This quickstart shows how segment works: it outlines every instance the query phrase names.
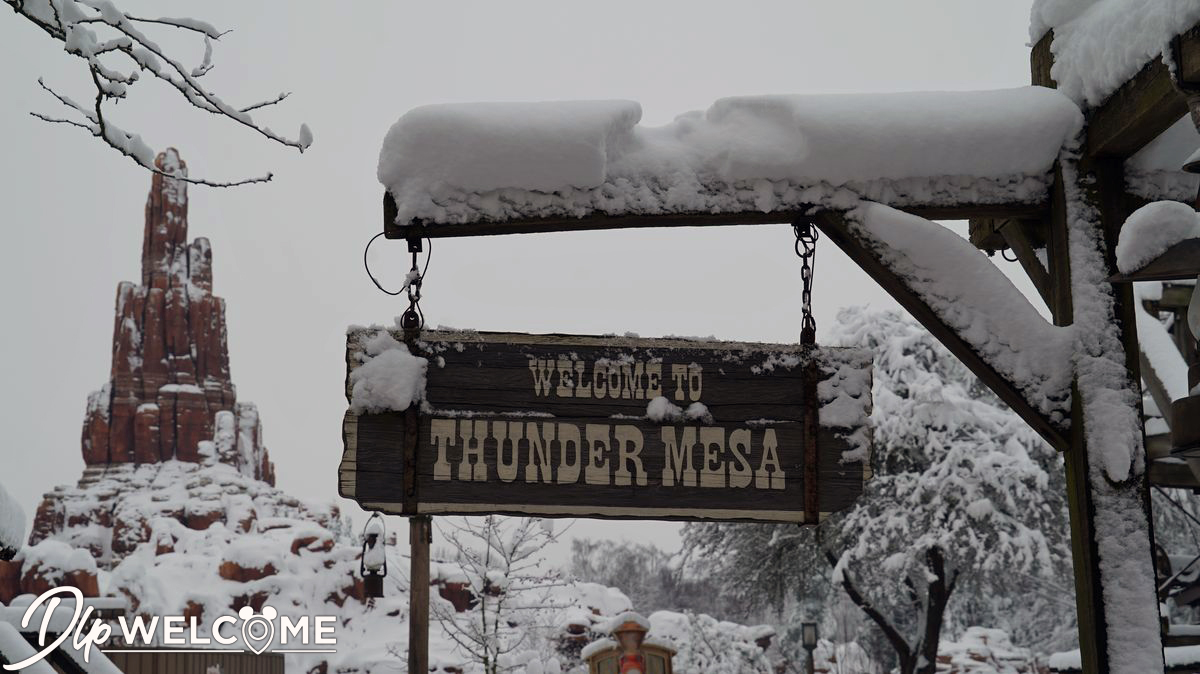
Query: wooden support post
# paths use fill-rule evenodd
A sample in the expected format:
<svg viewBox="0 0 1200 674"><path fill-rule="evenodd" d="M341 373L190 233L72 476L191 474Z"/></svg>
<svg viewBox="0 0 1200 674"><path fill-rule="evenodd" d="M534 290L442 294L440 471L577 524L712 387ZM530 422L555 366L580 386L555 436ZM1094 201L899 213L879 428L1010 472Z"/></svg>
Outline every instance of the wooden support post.
<svg viewBox="0 0 1200 674"><path fill-rule="evenodd" d="M429 672L429 619L430 581L430 546L432 538L432 525L430 516L414 516L409 518L410 536L410 599L408 673Z"/></svg>
<svg viewBox="0 0 1200 674"><path fill-rule="evenodd" d="M1086 431L1088 423L1078 386L1073 386L1069 449L1064 453L1075 577L1078 630L1082 669L1086 673L1111 672L1109 641L1121 629L1119 615L1129 607L1111 605L1105 601L1104 588L1119 581L1105 577L1098 548L1097 497L1102 494L1106 507L1137 504L1150 522L1149 494L1146 470L1121 484L1112 483L1090 465ZM1074 313L1069 251L1070 233L1063 175L1059 167L1052 195L1052 216L1048 243L1051 307L1056 325L1070 325L1074 319ZM1123 201L1123 161L1113 160L1091 163L1080 170L1092 173L1093 182L1081 177L1077 187L1100 214L1104 230L1107 267L1114 269L1114 251L1120 227L1127 214ZM1138 386L1139 354L1130 286L1115 288L1115 318L1121 330L1125 364L1133 385ZM1152 530L1144 549L1144 565L1153 569ZM1157 606L1157 597L1152 594L1139 600Z"/></svg>
<svg viewBox="0 0 1200 674"><path fill-rule="evenodd" d="M414 402L405 412L403 511L409 514L410 542L410 585L408 673L429 673L430 546L432 541L432 521L429 515L417 515L418 505L417 482L416 478L420 415ZM421 354L418 343L422 327L417 313L410 307L403 319L404 341L412 353ZM420 251L420 240L409 240L410 250Z"/></svg>

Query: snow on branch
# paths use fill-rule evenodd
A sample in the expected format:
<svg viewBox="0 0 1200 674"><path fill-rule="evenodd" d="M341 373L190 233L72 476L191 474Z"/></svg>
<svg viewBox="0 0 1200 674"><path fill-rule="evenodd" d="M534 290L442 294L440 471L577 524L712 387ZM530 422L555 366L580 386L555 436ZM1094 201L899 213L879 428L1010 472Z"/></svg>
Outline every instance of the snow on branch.
<svg viewBox="0 0 1200 674"><path fill-rule="evenodd" d="M270 141L304 152L314 140L307 124L302 124L295 139L282 136L254 120L248 112L276 105L288 97L287 92L245 107L235 107L207 89L199 80L213 68L213 43L226 33L203 21L187 18L142 18L125 13L109 0L3 0L19 15L29 20L54 39L62 42L65 51L85 61L95 89L92 103L84 105L57 91L40 79L39 84L79 119L57 117L35 112L30 115L47 122L64 124L81 128L149 171L163 173L154 165L155 153L137 134L120 128L106 116L106 103L127 98L129 89L147 75L170 85L192 106L235 122L252 130ZM204 40L204 56L198 65L188 68L141 31L146 26L165 27L194 34ZM223 187L270 181L273 176L269 173L261 176L222 182L187 177L179 178L195 184Z"/></svg>

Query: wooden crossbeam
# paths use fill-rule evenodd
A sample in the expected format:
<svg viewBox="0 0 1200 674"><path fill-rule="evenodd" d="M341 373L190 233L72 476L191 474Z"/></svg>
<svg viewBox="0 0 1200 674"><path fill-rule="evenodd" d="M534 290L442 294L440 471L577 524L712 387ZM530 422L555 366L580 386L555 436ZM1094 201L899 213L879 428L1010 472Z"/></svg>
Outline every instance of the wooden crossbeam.
<svg viewBox="0 0 1200 674"><path fill-rule="evenodd" d="M459 224L447 223L425 226L420 224L398 225L394 222L397 210L390 193L384 192L384 231L387 239L454 237L657 227L787 224L807 217L815 205L798 209L767 212L753 211L726 213L693 213L613 216L598 214L577 218L563 217L470 222ZM897 209L931 220L962 220L974 218L1045 218L1049 211L1049 202L1029 203L1014 202L997 204L923 205Z"/></svg>
<svg viewBox="0 0 1200 674"><path fill-rule="evenodd" d="M1161 57L1146 66L1138 74L1119 89L1101 106L1089 113L1084 153L1086 158L1107 157L1129 158L1189 112L1185 98L1175 87L1167 67Z"/></svg>
<svg viewBox="0 0 1200 674"><path fill-rule="evenodd" d="M1100 105L1087 112L1087 129L1083 155L1084 161L1104 157L1129 158L1189 112L1185 96L1179 91L1163 58L1159 57L1144 66L1141 71L1122 86ZM1200 24L1176 37L1175 50L1179 68L1179 79L1184 83L1200 86ZM1050 47L1053 33L1045 35L1035 46L1031 58L1033 84L1050 87L1057 87L1050 73L1054 61Z"/></svg>
<svg viewBox="0 0 1200 674"><path fill-rule="evenodd" d="M1152 484L1165 488L1175 488L1195 490L1200 488L1200 483L1190 469L1186 463L1180 463L1161 461L1152 461L1149 465L1149 479Z"/></svg>
<svg viewBox="0 0 1200 674"><path fill-rule="evenodd" d="M882 260L878 253L864 245L850 230L844 217L840 212L822 211L813 218L825 235L831 240L852 260L870 276L957 357L987 386L1051 445L1061 451L1068 446L1068 440L1060 428L1030 404L1013 383L997 371L956 332L942 321L904 278L892 271Z"/></svg>

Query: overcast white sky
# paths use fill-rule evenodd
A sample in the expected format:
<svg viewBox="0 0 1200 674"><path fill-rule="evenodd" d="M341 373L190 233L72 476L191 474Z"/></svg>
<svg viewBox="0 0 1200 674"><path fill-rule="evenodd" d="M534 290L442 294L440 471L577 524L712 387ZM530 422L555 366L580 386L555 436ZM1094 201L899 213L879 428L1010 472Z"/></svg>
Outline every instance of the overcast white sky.
<svg viewBox="0 0 1200 674"><path fill-rule="evenodd" d="M734 94L967 90L1028 85L1028 0L893 0L752 2L554 2L333 3L127 2L138 14L199 17L233 31L218 43L208 85L232 103L248 104L284 90L295 93L282 107L260 116L269 126L293 134L302 121L312 126L316 142L305 155L269 145L251 132L187 108L156 82L139 83L114 118L158 149L175 144L195 176L225 178L275 171L274 183L228 190L191 188L190 237L207 236L213 243L215 292L228 300L229 347L238 397L258 404L281 487L309 500L335 501L344 379L344 329L349 323L390 323L402 304L374 289L361 268L362 246L381 226L381 188L375 177L378 148L387 129L403 112L420 104L449 101L626 98L642 102L645 123L655 125ZM0 248L1 331L0 480L32 516L43 491L80 477L80 429L87 395L108 380L115 288L120 280L138 280L148 174L78 130L36 121L28 111L65 114L37 85L37 77L85 99L91 91L82 62L66 55L32 24L4 11L0 31L8 58L0 59L0 140L4 164L0 190L5 236ZM687 334L760 341L793 341L798 338L800 269L786 225L540 235L436 241L423 304L429 324L531 332ZM814 300L819 326L828 327L840 305L894 303L831 245L821 245ZM571 534L625 538L678 547L677 524L580 521ZM373 266L394 288L408 264L402 242L382 242L373 249ZM183 42L198 64L201 45Z"/></svg>

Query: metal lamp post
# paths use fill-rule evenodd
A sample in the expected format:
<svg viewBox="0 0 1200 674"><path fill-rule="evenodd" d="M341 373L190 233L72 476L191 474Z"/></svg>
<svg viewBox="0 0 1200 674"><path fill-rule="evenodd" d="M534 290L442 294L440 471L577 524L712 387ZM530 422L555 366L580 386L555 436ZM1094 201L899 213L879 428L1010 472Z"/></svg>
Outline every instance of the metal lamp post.
<svg viewBox="0 0 1200 674"><path fill-rule="evenodd" d="M806 622L801 625L802 645L806 651L806 674L814 674L815 670L814 656L814 652L818 642L817 622Z"/></svg>
<svg viewBox="0 0 1200 674"><path fill-rule="evenodd" d="M385 550L386 544L383 519L379 513L373 513L364 528L363 545L360 561L360 570L364 583L364 593L367 598L371 599L383 597L383 580L387 574L387 570Z"/></svg>

